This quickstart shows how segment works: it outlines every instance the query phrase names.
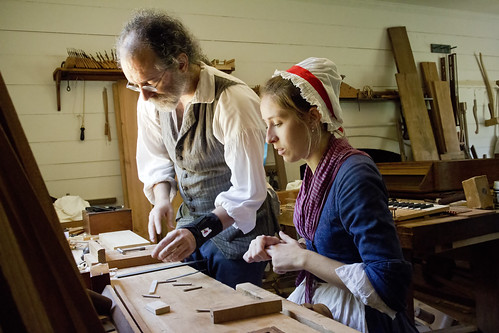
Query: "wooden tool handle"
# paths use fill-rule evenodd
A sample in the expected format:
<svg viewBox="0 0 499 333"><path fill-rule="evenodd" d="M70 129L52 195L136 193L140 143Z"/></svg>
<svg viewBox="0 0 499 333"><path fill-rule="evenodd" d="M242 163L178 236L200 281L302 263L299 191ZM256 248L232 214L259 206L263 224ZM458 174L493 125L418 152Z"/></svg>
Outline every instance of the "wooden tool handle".
<svg viewBox="0 0 499 333"><path fill-rule="evenodd" d="M105 119L105 127L104 134L108 137L108 141L111 141L111 136L109 123L108 114L108 103L107 90L104 86L103 91L103 100Z"/></svg>

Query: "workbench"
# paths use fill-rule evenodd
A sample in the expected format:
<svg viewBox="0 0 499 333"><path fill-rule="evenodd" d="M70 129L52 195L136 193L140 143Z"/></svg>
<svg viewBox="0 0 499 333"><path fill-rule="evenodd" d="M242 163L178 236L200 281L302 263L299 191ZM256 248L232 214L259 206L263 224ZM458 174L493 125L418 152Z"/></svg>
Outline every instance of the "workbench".
<svg viewBox="0 0 499 333"><path fill-rule="evenodd" d="M249 283L240 284L234 289L223 284L200 272L176 279L177 286L170 282L158 283L152 295L161 298L151 298L142 296L148 294L154 280L163 281L182 275L197 272L194 268L187 266L180 266L164 270L126 277L116 277L111 280L112 290L109 285L104 293L112 297L117 308L121 309L129 327L125 331L138 332L218 332L297 332L301 333L310 332L324 332L351 333L357 331L306 308L288 301L277 295ZM238 306L263 301L282 300L282 311L274 313L220 323L213 323L211 309ZM146 305L159 300L170 306L170 312L159 315L152 313L146 309ZM119 270L117 276L129 272L147 270L147 267L159 267L169 264L157 264L123 269Z"/></svg>
<svg viewBox="0 0 499 333"><path fill-rule="evenodd" d="M499 332L499 271L498 267L499 261L499 211L474 209L454 216L447 216L415 219L396 223L396 227L405 256L409 260L447 253L454 251L466 251L471 264L474 285L473 290L475 300L476 322L478 328L481 332L488 333Z"/></svg>

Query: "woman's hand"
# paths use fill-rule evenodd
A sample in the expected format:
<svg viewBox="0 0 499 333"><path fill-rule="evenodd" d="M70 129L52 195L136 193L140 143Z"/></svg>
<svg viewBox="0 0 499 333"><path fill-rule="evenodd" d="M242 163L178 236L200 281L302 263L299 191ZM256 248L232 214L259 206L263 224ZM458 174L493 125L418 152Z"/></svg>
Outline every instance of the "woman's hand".
<svg viewBox="0 0 499 333"><path fill-rule="evenodd" d="M303 248L301 244L295 239L287 235L282 230L279 234L281 241L273 245L268 246L266 250L267 255L272 258L273 271L280 275L290 271L295 271L303 269L307 254L309 251Z"/></svg>
<svg viewBox="0 0 499 333"><path fill-rule="evenodd" d="M244 260L249 263L265 261L271 260L271 258L266 251L267 247L279 243L280 239L277 237L272 236L260 235L251 241L250 245L247 251L243 256Z"/></svg>

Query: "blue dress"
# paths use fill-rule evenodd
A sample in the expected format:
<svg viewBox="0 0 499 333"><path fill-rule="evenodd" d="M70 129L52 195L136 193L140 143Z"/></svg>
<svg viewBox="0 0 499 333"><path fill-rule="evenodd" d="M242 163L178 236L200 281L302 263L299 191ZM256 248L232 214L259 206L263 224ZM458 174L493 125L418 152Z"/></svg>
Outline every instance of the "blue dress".
<svg viewBox="0 0 499 333"><path fill-rule="evenodd" d="M361 155L352 155L341 166L329 192L320 217L318 226L316 230L314 241L307 241L307 249L314 251L345 264L363 263L364 271L376 292L388 307L396 312L395 319L367 305L364 308L365 323L369 332L417 332L416 328L410 322L405 312L407 291L410 284L412 271L410 263L404 260L394 223L387 205L387 192L381 176L375 164L369 157ZM336 309L336 311L345 311L345 309Z"/></svg>

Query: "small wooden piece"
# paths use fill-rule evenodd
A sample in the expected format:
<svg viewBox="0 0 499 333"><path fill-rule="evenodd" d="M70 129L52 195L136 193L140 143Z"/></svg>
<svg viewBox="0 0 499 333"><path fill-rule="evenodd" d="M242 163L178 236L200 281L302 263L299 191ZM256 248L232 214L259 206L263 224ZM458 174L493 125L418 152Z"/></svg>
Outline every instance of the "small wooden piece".
<svg viewBox="0 0 499 333"><path fill-rule="evenodd" d="M239 320L248 318L280 312L282 311L282 301L279 299L272 299L274 300L258 301L243 305L238 306L224 307L220 307L212 309L211 311L212 323L217 324L235 320Z"/></svg>
<svg viewBox="0 0 499 333"><path fill-rule="evenodd" d="M490 192L488 180L486 175L481 175L463 181L462 183L466 198L468 208L477 208L488 209L493 208L493 199Z"/></svg>
<svg viewBox="0 0 499 333"><path fill-rule="evenodd" d="M341 82L340 89L340 94L339 98L350 98L355 99L359 97L359 89L357 89L349 85L344 82Z"/></svg>
<svg viewBox="0 0 499 333"><path fill-rule="evenodd" d="M195 290L200 289L203 287L201 286L196 286L192 287L183 289L184 292L192 291Z"/></svg>
<svg viewBox="0 0 499 333"><path fill-rule="evenodd" d="M89 251L90 255L97 259L98 264L99 263L106 263L106 255L105 248L100 245L100 244L93 240L89 240L88 244L89 248Z"/></svg>
<svg viewBox="0 0 499 333"><path fill-rule="evenodd" d="M156 291L158 283L158 280L154 279L156 280L153 280L149 289L148 293L150 294L154 294Z"/></svg>
<svg viewBox="0 0 499 333"><path fill-rule="evenodd" d="M170 306L165 303L161 301L157 301L150 303L146 304L146 309L152 313L156 315L159 315L170 312Z"/></svg>

